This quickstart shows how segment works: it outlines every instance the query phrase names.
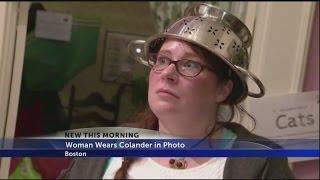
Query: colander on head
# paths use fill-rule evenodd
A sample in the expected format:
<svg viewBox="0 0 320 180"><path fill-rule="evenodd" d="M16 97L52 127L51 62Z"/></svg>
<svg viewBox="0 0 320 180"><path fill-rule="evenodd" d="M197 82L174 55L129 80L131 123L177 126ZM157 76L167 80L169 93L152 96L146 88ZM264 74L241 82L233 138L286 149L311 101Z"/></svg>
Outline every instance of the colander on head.
<svg viewBox="0 0 320 180"><path fill-rule="evenodd" d="M249 62L247 48L250 47L252 39L251 34L247 27L235 16L215 6L203 3L197 3L187 7L182 18L173 23L173 24L162 33L149 37L146 41L142 40L131 41L128 45L128 49L133 58L144 65L149 66L148 61L149 54L158 52L164 42L168 38L173 38L185 41L196 45L206 49L220 58L223 62L227 64L233 72L231 78L234 84L233 89L228 98L228 104L236 104L242 101L248 96L258 98L263 96L265 92L264 87L260 80L252 73L248 71ZM256 83L260 90L261 91L257 93L249 92L247 84L247 78L251 79Z"/></svg>

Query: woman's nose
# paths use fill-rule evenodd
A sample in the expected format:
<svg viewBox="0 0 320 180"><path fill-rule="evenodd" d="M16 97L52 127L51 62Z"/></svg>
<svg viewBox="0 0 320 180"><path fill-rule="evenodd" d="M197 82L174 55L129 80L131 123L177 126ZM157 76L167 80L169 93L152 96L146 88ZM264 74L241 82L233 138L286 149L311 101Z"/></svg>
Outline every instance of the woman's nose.
<svg viewBox="0 0 320 180"><path fill-rule="evenodd" d="M170 64L169 66L164 69L161 73L161 79L165 80L172 83L177 83L178 81L178 73L176 69L175 64Z"/></svg>

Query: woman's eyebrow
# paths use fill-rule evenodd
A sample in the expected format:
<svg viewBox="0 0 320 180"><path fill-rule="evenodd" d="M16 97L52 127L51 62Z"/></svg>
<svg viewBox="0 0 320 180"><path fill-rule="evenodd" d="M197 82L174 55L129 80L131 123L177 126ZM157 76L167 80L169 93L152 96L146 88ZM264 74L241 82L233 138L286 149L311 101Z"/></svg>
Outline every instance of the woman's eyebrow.
<svg viewBox="0 0 320 180"><path fill-rule="evenodd" d="M200 59L202 58L197 54L192 52L187 52L185 53L184 53L183 57L193 58Z"/></svg>
<svg viewBox="0 0 320 180"><path fill-rule="evenodd" d="M185 52L183 55L183 57L187 58L185 57L192 58L201 59L201 58L197 53L191 52ZM165 55L171 55L173 54L172 51L168 50L161 50L157 53Z"/></svg>
<svg viewBox="0 0 320 180"><path fill-rule="evenodd" d="M169 50L161 50L157 53L167 55L171 55L173 53Z"/></svg>

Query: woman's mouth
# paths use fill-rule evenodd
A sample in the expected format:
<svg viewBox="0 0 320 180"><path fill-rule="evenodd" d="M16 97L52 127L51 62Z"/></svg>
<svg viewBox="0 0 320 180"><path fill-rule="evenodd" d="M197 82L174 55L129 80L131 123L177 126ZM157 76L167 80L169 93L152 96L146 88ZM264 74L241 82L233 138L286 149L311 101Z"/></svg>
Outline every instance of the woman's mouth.
<svg viewBox="0 0 320 180"><path fill-rule="evenodd" d="M179 98L178 94L177 96L176 93L173 92L167 89L164 89L162 88L156 91L156 93L160 95L167 96L172 96L176 98Z"/></svg>

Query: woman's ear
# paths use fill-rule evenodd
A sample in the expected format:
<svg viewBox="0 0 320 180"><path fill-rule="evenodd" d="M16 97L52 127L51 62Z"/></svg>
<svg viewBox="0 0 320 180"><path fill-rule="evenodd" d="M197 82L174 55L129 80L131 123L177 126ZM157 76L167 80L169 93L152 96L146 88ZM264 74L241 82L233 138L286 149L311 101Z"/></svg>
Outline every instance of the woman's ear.
<svg viewBox="0 0 320 180"><path fill-rule="evenodd" d="M233 82L230 80L226 81L228 82L224 82L220 84L220 88L219 93L217 97L217 103L221 103L222 102L228 97L231 92L233 88Z"/></svg>

